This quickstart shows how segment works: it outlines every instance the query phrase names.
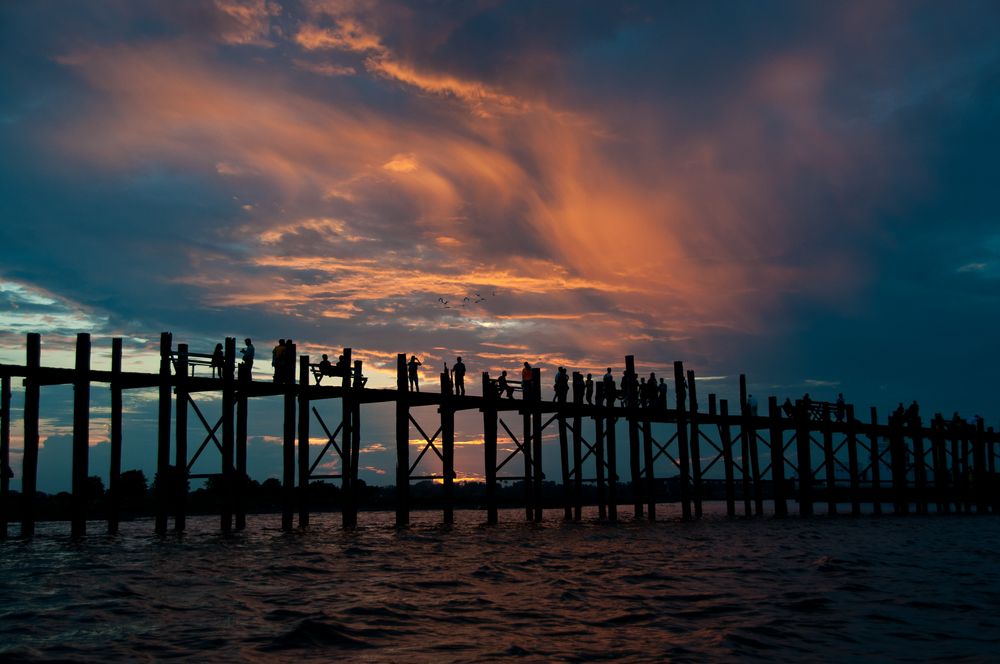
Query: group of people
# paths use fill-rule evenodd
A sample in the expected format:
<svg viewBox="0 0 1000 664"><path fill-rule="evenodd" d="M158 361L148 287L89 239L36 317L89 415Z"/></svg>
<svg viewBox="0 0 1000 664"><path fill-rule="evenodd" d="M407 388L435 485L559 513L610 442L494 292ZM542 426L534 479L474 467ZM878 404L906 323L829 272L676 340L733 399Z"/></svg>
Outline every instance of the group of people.
<svg viewBox="0 0 1000 664"><path fill-rule="evenodd" d="M241 356L241 361L237 368L239 379L249 378L253 365L255 353L255 349L250 338L245 338L245 348L240 350ZM214 349L209 363L212 371L212 378L222 378L225 365L225 357L222 343L217 343Z"/></svg>

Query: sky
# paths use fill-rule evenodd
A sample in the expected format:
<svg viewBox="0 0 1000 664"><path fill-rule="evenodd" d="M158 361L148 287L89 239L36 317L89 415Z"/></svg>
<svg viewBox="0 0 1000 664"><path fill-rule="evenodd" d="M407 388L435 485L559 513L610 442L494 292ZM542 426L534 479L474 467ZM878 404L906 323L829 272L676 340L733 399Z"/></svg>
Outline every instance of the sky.
<svg viewBox="0 0 1000 664"><path fill-rule="evenodd" d="M640 371L666 372L675 359L696 372L708 390L735 401L740 372L758 396L833 398L841 392L863 412L917 399L925 412L978 414L999 425L995 381L1000 372L1000 219L996 161L1000 148L1000 5L994 2L688 2L281 0L39 0L0 3L0 362L23 363L25 332L43 333L43 364L69 367L76 332L93 334L96 368L107 367L111 336L125 336L127 368L152 368L161 330L203 352L227 336L252 337L264 356L277 339L291 337L311 357L352 346L375 386L390 386L397 352L419 355L426 385L460 354L473 378L530 362L551 376L557 366L596 373L634 353ZM68 486L69 391L45 388L41 490ZM277 405L264 402L252 412L251 469L260 478L279 474ZM129 395L125 464L152 469L153 394ZM391 414L372 407L365 414L366 480L392 481ZM460 422L459 476L482 476L474 418ZM95 395L91 441L96 458L107 458L106 395ZM20 423L15 420L13 466L19 468Z"/></svg>

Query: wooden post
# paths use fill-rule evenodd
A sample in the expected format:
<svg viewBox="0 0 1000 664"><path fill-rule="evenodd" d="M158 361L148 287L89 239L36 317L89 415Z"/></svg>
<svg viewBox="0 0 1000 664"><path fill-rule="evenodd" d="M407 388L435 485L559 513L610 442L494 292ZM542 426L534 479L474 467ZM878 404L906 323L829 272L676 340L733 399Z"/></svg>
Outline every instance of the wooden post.
<svg viewBox="0 0 1000 664"><path fill-rule="evenodd" d="M687 373L691 435L690 441L691 455L690 460L692 471L695 518L700 519L702 515L703 490L702 485L702 468L700 456L700 440L699 419L695 375L690 369Z"/></svg>
<svg viewBox="0 0 1000 664"><path fill-rule="evenodd" d="M170 442L171 420L171 362L172 334L164 331L161 335L160 348L158 422L156 490L155 494L156 511L154 527L156 534L162 535L166 533L169 508L170 488Z"/></svg>
<svg viewBox="0 0 1000 664"><path fill-rule="evenodd" d="M962 465L960 457L960 449L961 445L960 436L960 432L957 428L953 426L951 432L951 496L956 513L962 513L963 509L962 496L963 488Z"/></svg>
<svg viewBox="0 0 1000 664"><path fill-rule="evenodd" d="M533 518L534 522L539 523L543 520L543 488L544 477L542 459L542 443L541 400L541 369L535 366L532 370L533 403L532 426L533 435L532 440L533 471L534 493L535 501Z"/></svg>
<svg viewBox="0 0 1000 664"><path fill-rule="evenodd" d="M734 472L732 450L732 443L727 400L723 398L720 402L720 419L719 426L723 457L725 480L725 491L727 511L727 517L735 517L735 495Z"/></svg>
<svg viewBox="0 0 1000 664"><path fill-rule="evenodd" d="M175 505L175 531L179 533L184 532L186 525L186 506L188 489L187 485L188 447L188 372L189 350L188 344L178 344L177 351L177 364L175 394L175 472L171 474L176 482L174 499Z"/></svg>
<svg viewBox="0 0 1000 664"><path fill-rule="evenodd" d="M690 474L687 419L686 414L686 407L687 391L685 383L683 363L675 360L674 365L677 429L677 438L680 468L680 488L682 508L682 519L691 520L690 487Z"/></svg>
<svg viewBox="0 0 1000 664"><path fill-rule="evenodd" d="M947 499L948 483L947 463L943 425L943 420L937 417L932 421L931 446L933 459L934 479L934 490L936 505L936 513L950 513L950 505Z"/></svg>
<svg viewBox="0 0 1000 664"><path fill-rule="evenodd" d="M580 521L582 517L582 491L583 473L582 450L582 414L584 385L582 376L580 372L573 372L572 390L574 408L573 425L573 467L575 471L573 486L573 499L574 511L573 516L575 521Z"/></svg>
<svg viewBox="0 0 1000 664"><path fill-rule="evenodd" d="M283 449L282 514L282 530L286 532L292 531L294 526L295 504L296 446L296 388L294 378L294 371L290 371L284 367L278 367L278 374L285 380L283 392ZM297 356L296 345L286 346L285 352L293 358Z"/></svg>
<svg viewBox="0 0 1000 664"><path fill-rule="evenodd" d="M739 384L740 396L741 431L740 435L741 451L742 489L745 516L751 516L752 512L751 501L750 466L750 448L751 442L756 449L756 434L753 422L753 418L748 401L747 383L745 374L740 374Z"/></svg>
<svg viewBox="0 0 1000 664"><path fill-rule="evenodd" d="M962 476L962 484L963 510L965 514L971 514L973 505L972 492L973 465L971 459L971 443L972 435L967 426L961 442Z"/></svg>
<svg viewBox="0 0 1000 664"><path fill-rule="evenodd" d="M442 372L440 376L441 382L442 403L439 409L441 420L443 483L443 520L445 525L452 525L454 521L454 415L454 407L451 402L454 387L447 372Z"/></svg>
<svg viewBox="0 0 1000 664"><path fill-rule="evenodd" d="M249 487L249 476L247 470L248 414L249 389L252 379L251 371L243 370L238 376L236 394L236 424L235 435L236 475L237 489L235 493L235 528L238 532L246 528L246 513L247 491Z"/></svg>
<svg viewBox="0 0 1000 664"><path fill-rule="evenodd" d="M911 436L913 447L915 501L917 514L926 515L929 511L926 476L925 455L922 431L922 424L920 418L916 418L911 425Z"/></svg>
<svg viewBox="0 0 1000 664"><path fill-rule="evenodd" d="M10 518L10 465L10 424L11 402L11 378L8 374L0 377L0 540L6 540L8 535L8 526Z"/></svg>
<svg viewBox="0 0 1000 664"><path fill-rule="evenodd" d="M618 485L616 435L616 419L614 411L614 393L605 396L606 410L605 438L607 451L608 491L608 520L612 523L618 523Z"/></svg>
<svg viewBox="0 0 1000 664"><path fill-rule="evenodd" d="M895 514L907 514L909 510L909 502L907 482L906 449L903 437L902 424L897 418L890 417L890 452Z"/></svg>
<svg viewBox="0 0 1000 664"><path fill-rule="evenodd" d="M861 516L860 485L858 453L858 444L856 432L856 424L853 405L846 405L846 412L847 446L848 447L850 482L850 495L852 507L852 516Z"/></svg>
<svg viewBox="0 0 1000 664"><path fill-rule="evenodd" d="M90 498L88 488L89 466L89 444L90 368L91 339L88 333L77 334L74 381L74 394L72 448L72 490L73 500L71 526L71 536L75 538L86 535L86 521Z"/></svg>
<svg viewBox="0 0 1000 664"><path fill-rule="evenodd" d="M992 427L989 427L987 431L987 438L989 465L988 467L989 479L990 510L994 514L1000 513L1000 483L997 476L997 456L996 452L997 438Z"/></svg>
<svg viewBox="0 0 1000 664"><path fill-rule="evenodd" d="M226 337L224 341L224 354L222 404L222 479L223 495L220 519L222 533L230 533L233 526L235 480L235 467L234 463L235 449L234 413L235 409L235 369L236 341L234 337ZM288 417L288 399L292 399L292 417L294 417L294 381L292 375L287 375L288 384L286 388L285 418ZM291 357L295 358L295 344L285 350L291 353ZM293 428L292 443L294 452L294 430Z"/></svg>
<svg viewBox="0 0 1000 664"><path fill-rule="evenodd" d="M647 516L650 521L656 521L656 502L657 498L652 436L651 421L647 412L642 422L643 444L643 451L645 470L644 487L644 491L647 502Z"/></svg>
<svg viewBox="0 0 1000 664"><path fill-rule="evenodd" d="M824 408L822 418L823 444L826 486L827 496L827 512L829 516L837 514L836 485L835 462L832 425L829 408Z"/></svg>
<svg viewBox="0 0 1000 664"><path fill-rule="evenodd" d="M812 488L813 480L811 453L811 439L809 413L800 399L796 404L796 438L797 464L799 480L799 487L798 496L800 516L813 516Z"/></svg>
<svg viewBox="0 0 1000 664"><path fill-rule="evenodd" d="M359 472L361 426L361 417L360 413L362 384L362 362L354 359L354 374L351 389L354 396L351 401L351 419L352 425L350 438L351 456L351 466L350 470L352 490L354 494L352 498L352 523L357 526L357 509L360 489ZM407 492L410 485L407 484Z"/></svg>
<svg viewBox="0 0 1000 664"><path fill-rule="evenodd" d="M522 380L522 428L523 432L522 441L522 452L524 463L525 515L527 521L533 521L535 500L533 478L534 470L532 448L532 430L531 403L533 399L533 390L530 383L526 385Z"/></svg>
<svg viewBox="0 0 1000 664"><path fill-rule="evenodd" d="M298 423L298 477L299 507L298 524L300 528L308 527L310 519L309 492L310 468L310 400L309 396L310 378L310 358L306 355L299 357Z"/></svg>
<svg viewBox="0 0 1000 664"><path fill-rule="evenodd" d="M624 384L625 408L629 440L629 462L634 509L634 516L637 520L643 516L643 483L640 474L640 453L638 412L638 396L637 392L638 382L633 355L626 355L625 360Z"/></svg>
<svg viewBox="0 0 1000 664"><path fill-rule="evenodd" d="M570 484L569 455L569 446L565 415L566 403L564 396L557 400L557 426L559 441L563 496L564 521L573 521L573 488Z"/></svg>
<svg viewBox="0 0 1000 664"><path fill-rule="evenodd" d="M345 370L342 380L342 389L341 397L342 407L341 450L341 477L342 527L347 529L356 527L356 499L352 474L352 468L351 455L352 447L350 443L354 426L352 401L354 400L350 372ZM351 366L352 348L345 348L343 354L342 368Z"/></svg>
<svg viewBox="0 0 1000 664"><path fill-rule="evenodd" d="M484 397L483 417L484 443L484 471L486 486L487 523L494 526L498 521L497 488L497 415L496 402L500 397L494 389L487 372L482 373L482 393Z"/></svg>
<svg viewBox="0 0 1000 664"><path fill-rule="evenodd" d="M871 407L870 412L870 420L871 426L868 437L871 451L872 488L873 504L873 513L877 515L882 513L880 478L881 470L881 452L879 448L879 437L877 431L878 424L877 411L875 407Z"/></svg>
<svg viewBox="0 0 1000 664"><path fill-rule="evenodd" d="M403 527L409 524L409 401L407 375L407 362L405 354L397 354L397 388L395 421L397 462L396 469L396 527Z"/></svg>
<svg viewBox="0 0 1000 664"><path fill-rule="evenodd" d="M976 513L981 515L989 512L986 488L987 481L985 444L984 437L984 423L980 418L972 435L973 471L974 494L976 506Z"/></svg>
<svg viewBox="0 0 1000 664"><path fill-rule="evenodd" d="M605 417L603 410L604 385L599 380L595 386L597 408L594 416L595 460L595 465L599 519L603 521L607 519L607 498L605 478L605 468L607 461L605 454L605 435L604 431Z"/></svg>
<svg viewBox="0 0 1000 664"><path fill-rule="evenodd" d="M123 408L121 379L122 367L123 341L121 337L114 337L112 341L111 383L110 388L111 396L110 411L110 452L108 518L108 535L116 535L119 530L119 519L121 504L121 490L120 481L122 458L123 429L122 424Z"/></svg>
<svg viewBox="0 0 1000 664"><path fill-rule="evenodd" d="M768 417L770 425L769 438L771 461L771 471L774 499L775 517L784 517L788 516L786 485L784 467L785 460L784 453L784 425L781 413L778 407L776 397L771 396L768 400L768 406L769 410ZM759 484L760 480L759 474L755 473L754 479L755 484ZM762 514L758 509L757 515Z"/></svg>

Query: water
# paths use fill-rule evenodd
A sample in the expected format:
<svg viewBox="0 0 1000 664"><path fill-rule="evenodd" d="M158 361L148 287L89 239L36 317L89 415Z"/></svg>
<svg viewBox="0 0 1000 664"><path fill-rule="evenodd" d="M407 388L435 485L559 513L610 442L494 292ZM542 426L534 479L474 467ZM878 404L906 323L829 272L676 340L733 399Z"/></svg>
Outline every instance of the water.
<svg viewBox="0 0 1000 664"><path fill-rule="evenodd" d="M396 533L390 513L362 513L357 533L339 531L339 514L317 514L308 533L282 534L277 516L249 516L249 532L227 537L217 534L217 518L193 518L184 538L151 536L151 521L126 523L117 539L94 534L81 543L69 541L66 524L41 524L35 541L0 543L0 660L152 660L178 657L217 661L327 661L337 658L366 661L491 661L515 656L527 661L618 659L629 661L712 661L742 659L813 661L1000 660L1000 520L987 516L832 518L728 521L715 512L696 523L680 523L675 506L660 506L666 518L658 523L626 522L616 527L598 523L591 512L583 524L562 524L560 511L551 511L542 525L523 524L521 511L502 512L500 527L484 527L482 512L458 512L455 528L438 527L439 513L416 513L411 529Z"/></svg>

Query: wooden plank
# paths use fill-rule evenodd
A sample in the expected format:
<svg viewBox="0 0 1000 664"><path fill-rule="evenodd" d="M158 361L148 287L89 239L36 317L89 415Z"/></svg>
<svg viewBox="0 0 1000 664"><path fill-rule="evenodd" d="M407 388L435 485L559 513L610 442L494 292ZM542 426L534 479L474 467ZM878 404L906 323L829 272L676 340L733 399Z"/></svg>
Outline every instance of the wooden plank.
<svg viewBox="0 0 1000 664"><path fill-rule="evenodd" d="M729 418L728 403L727 399L722 399L719 404L720 410L720 418L719 425L724 469L727 516L731 518L735 516L735 494L734 471L732 449L732 441Z"/></svg>
<svg viewBox="0 0 1000 664"><path fill-rule="evenodd" d="M222 462L221 467L223 496L220 518L221 529L224 534L232 531L235 499L235 435L234 424L236 380L235 382L235 371L236 341L234 337L226 337L224 341L224 363L222 373L223 384L222 395ZM286 351L295 357L295 347L293 343ZM289 387L294 385L294 377L288 374L287 378ZM288 416L288 407L286 394L286 419ZM294 447L294 433L292 443ZM294 400L292 406L294 411Z"/></svg>
<svg viewBox="0 0 1000 664"><path fill-rule="evenodd" d="M855 418L854 409L853 405L846 405L846 414L847 442L849 461L850 485L849 490L853 516L860 516L861 511L859 465L858 454L858 444L856 430L857 424Z"/></svg>
<svg viewBox="0 0 1000 664"><path fill-rule="evenodd" d="M282 531L289 532L293 530L295 510L296 440L297 419L296 414L296 395L294 375L288 375L288 370L284 367L276 367L276 375L283 376L283 437L282 455L283 465L282 488ZM285 353L295 357L297 353L295 344L286 347Z"/></svg>
<svg viewBox="0 0 1000 664"><path fill-rule="evenodd" d="M443 521L445 525L452 525L454 521L454 429L455 412L451 404L454 386L447 372L441 372L440 377L443 402L439 409L441 421L443 480Z"/></svg>
<svg viewBox="0 0 1000 664"><path fill-rule="evenodd" d="M572 399L575 407L573 417L573 459L572 466L575 472L572 487L573 517L578 523L582 518L583 495L582 490L583 473L582 450L582 407L584 395L584 382L580 372L574 372L572 376Z"/></svg>
<svg viewBox="0 0 1000 664"><path fill-rule="evenodd" d="M607 505L607 489L605 479L605 469L607 462L605 451L605 435L604 431L605 417L603 410L604 384L599 380L595 386L595 394L597 406L594 411L593 422L594 426L595 466L599 518L602 522L608 518Z"/></svg>

